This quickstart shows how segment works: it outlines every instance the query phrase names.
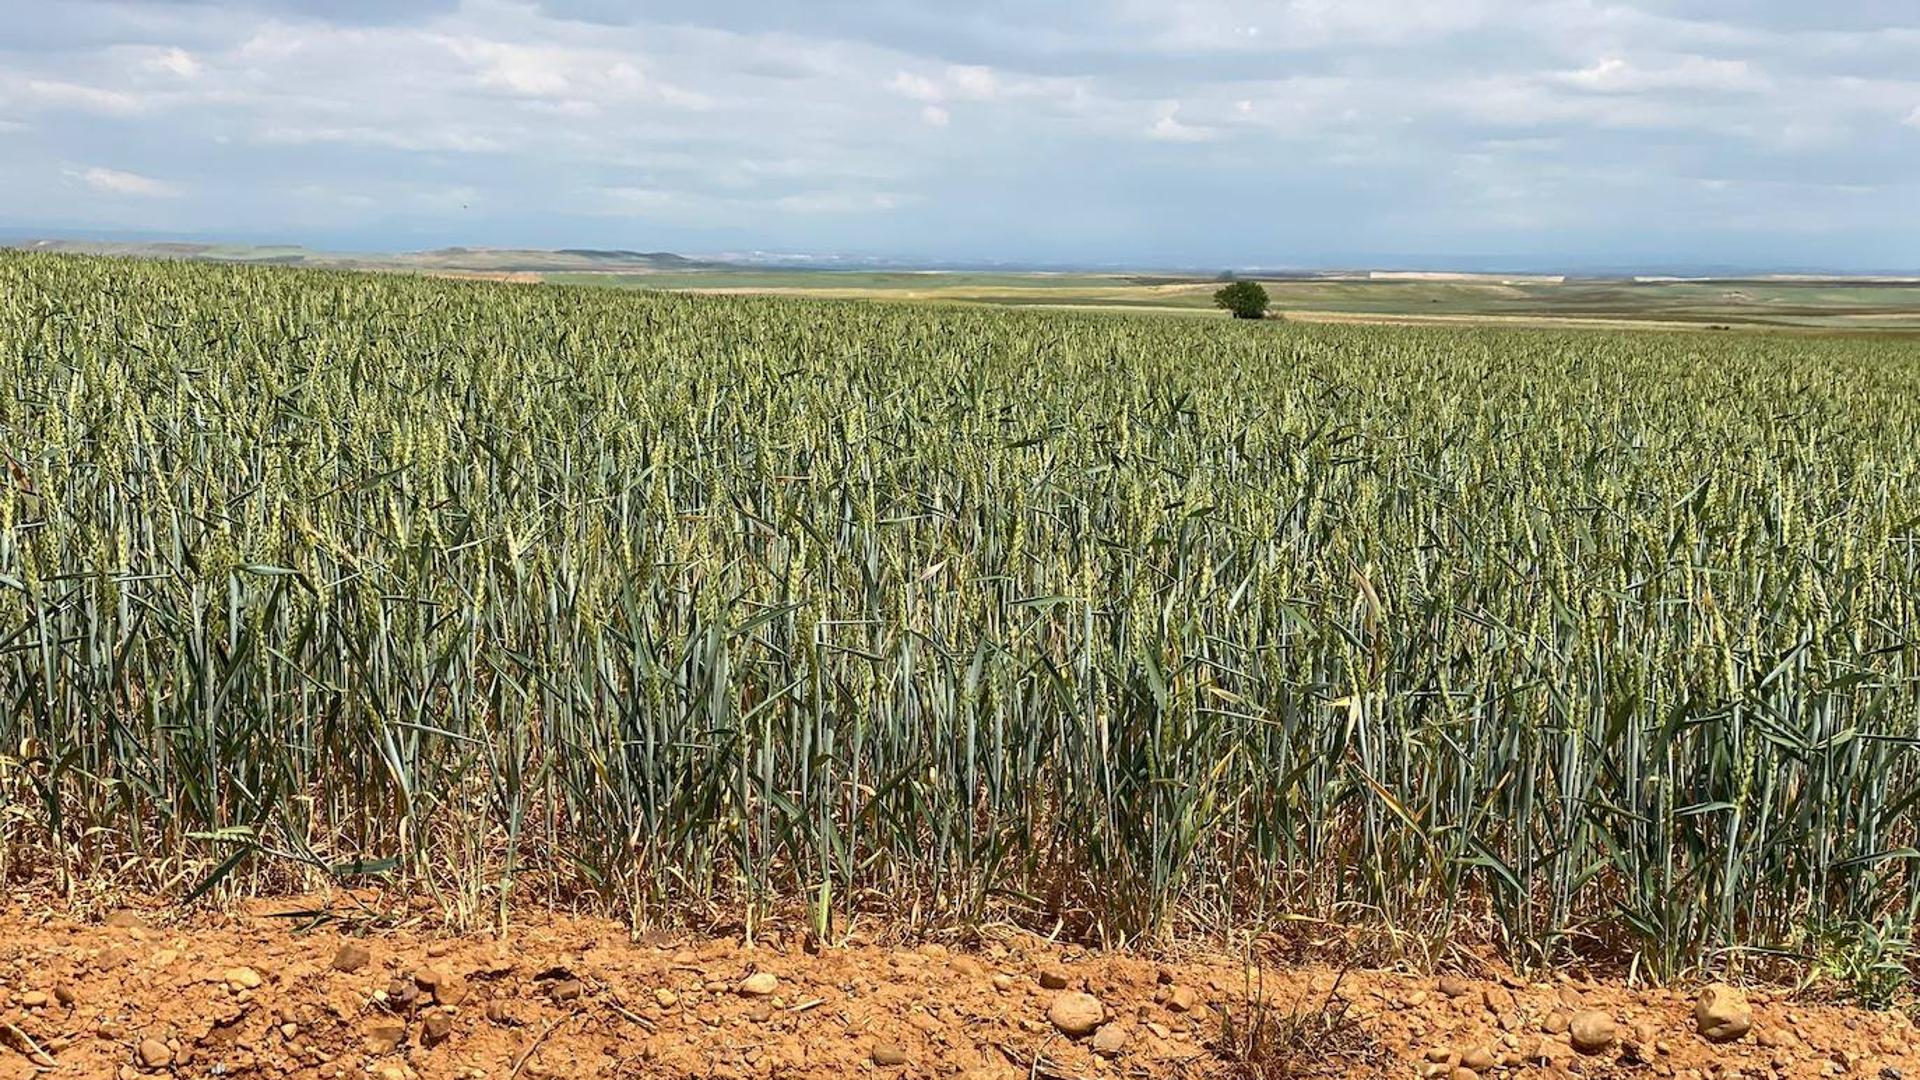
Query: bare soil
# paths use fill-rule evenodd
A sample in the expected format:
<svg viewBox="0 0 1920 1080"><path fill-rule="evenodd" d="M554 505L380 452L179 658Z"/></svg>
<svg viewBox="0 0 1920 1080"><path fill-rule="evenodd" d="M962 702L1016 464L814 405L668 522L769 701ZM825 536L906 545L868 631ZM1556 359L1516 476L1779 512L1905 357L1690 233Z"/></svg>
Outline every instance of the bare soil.
<svg viewBox="0 0 1920 1080"><path fill-rule="evenodd" d="M0 911L0 1080L46 1077L559 1078L631 1078L1052 1077L1433 1077L1474 1080L1481 1076L1852 1077L1887 1080L1920 1075L1920 1035L1900 1012L1867 1012L1750 987L1753 1029L1731 1043L1713 1044L1696 1032L1692 988L1637 990L1615 982L1519 978L1496 966L1443 978L1315 966L1247 966L1240 957L1214 954L1169 959L1084 951L1013 929L905 946L855 934L848 944L817 950L800 935L632 935L611 920L525 914L507 935L448 936L421 922L287 917L309 904L279 900L191 918L124 909L96 919L18 908ZM1615 1040L1593 1055L1574 1050L1568 1023L1597 1015L1614 1023ZM1075 1003L1101 1021L1092 1036L1066 1034Z"/></svg>

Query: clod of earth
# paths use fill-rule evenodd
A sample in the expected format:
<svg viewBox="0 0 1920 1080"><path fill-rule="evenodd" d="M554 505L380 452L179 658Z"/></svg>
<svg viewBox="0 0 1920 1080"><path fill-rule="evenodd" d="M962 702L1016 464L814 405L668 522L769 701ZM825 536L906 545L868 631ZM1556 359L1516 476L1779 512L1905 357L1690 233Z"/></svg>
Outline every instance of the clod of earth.
<svg viewBox="0 0 1920 1080"><path fill-rule="evenodd" d="M1568 1030L1571 1045L1577 1051L1583 1054L1593 1055L1605 1052L1618 1041L1618 1027L1611 1015L1595 1010L1587 1010L1572 1016Z"/></svg>
<svg viewBox="0 0 1920 1080"><path fill-rule="evenodd" d="M250 967L237 967L224 972L224 980L230 991L237 992L258 988L262 983L262 978L257 971Z"/></svg>
<svg viewBox="0 0 1920 1080"><path fill-rule="evenodd" d="M1081 1038L1093 1033L1106 1019L1106 1012L1101 1002L1090 994L1076 991L1063 993L1056 997L1048 1010L1048 1018L1058 1030L1072 1038Z"/></svg>
<svg viewBox="0 0 1920 1080"><path fill-rule="evenodd" d="M366 1030L367 1045L369 1052L377 1056L392 1053L406 1038L406 1028L404 1024L390 1020L382 1020L369 1025Z"/></svg>
<svg viewBox="0 0 1920 1080"><path fill-rule="evenodd" d="M1198 994L1193 988L1186 986L1173 986L1165 989L1164 996L1159 998L1164 1007L1175 1013L1184 1013L1193 1009L1198 1003Z"/></svg>
<svg viewBox="0 0 1920 1080"><path fill-rule="evenodd" d="M140 1064L149 1069L161 1069L171 1065L173 1058L172 1052L166 1043L154 1038L145 1038L139 1044L135 1053Z"/></svg>
<svg viewBox="0 0 1920 1080"><path fill-rule="evenodd" d="M355 942L348 942L342 944L335 952L329 964L332 970L344 973L355 973L366 967L371 960L371 953L365 946Z"/></svg>
<svg viewBox="0 0 1920 1080"><path fill-rule="evenodd" d="M1714 1042L1727 1042L1739 1039L1751 1029L1753 1016L1751 1007L1744 992L1723 983L1713 983L1701 989L1695 1001L1694 1013L1697 1030L1702 1037Z"/></svg>

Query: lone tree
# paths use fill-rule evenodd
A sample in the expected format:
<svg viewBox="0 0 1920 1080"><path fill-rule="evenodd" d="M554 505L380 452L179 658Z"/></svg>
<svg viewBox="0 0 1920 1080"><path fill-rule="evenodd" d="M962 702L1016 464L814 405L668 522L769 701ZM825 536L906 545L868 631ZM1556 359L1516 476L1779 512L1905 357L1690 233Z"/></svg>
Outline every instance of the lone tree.
<svg viewBox="0 0 1920 1080"><path fill-rule="evenodd" d="M1237 281L1221 288L1213 294L1214 306L1230 311L1236 319L1264 319L1269 303L1268 293L1259 283L1251 281Z"/></svg>

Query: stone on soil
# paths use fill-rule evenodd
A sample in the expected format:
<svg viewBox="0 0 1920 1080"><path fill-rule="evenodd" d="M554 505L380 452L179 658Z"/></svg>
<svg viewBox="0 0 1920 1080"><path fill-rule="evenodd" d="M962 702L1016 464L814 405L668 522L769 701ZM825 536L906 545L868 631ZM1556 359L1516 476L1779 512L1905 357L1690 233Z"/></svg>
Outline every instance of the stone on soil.
<svg viewBox="0 0 1920 1080"><path fill-rule="evenodd" d="M1736 1040L1745 1035L1752 1027L1752 1011L1746 996L1742 991L1722 983L1714 983L1703 988L1696 999L1694 1012L1697 1030L1702 1037L1714 1042L1726 1042Z"/></svg>
<svg viewBox="0 0 1920 1080"><path fill-rule="evenodd" d="M1081 1038L1093 1033L1106 1018L1105 1009L1099 1000L1083 992L1067 992L1056 997L1048 1011L1048 1018L1058 1030L1072 1038Z"/></svg>
<svg viewBox="0 0 1920 1080"><path fill-rule="evenodd" d="M262 982L261 976L253 969L249 967L237 967L226 971L223 976L226 984L230 990L235 992L258 988Z"/></svg>
<svg viewBox="0 0 1920 1080"><path fill-rule="evenodd" d="M403 1024L392 1021L382 1021L369 1026L367 1030L368 1051L376 1055L382 1055L393 1052L405 1038L406 1029Z"/></svg>
<svg viewBox="0 0 1920 1080"><path fill-rule="evenodd" d="M1571 1044L1576 1051L1590 1055L1602 1053L1613 1046L1618 1041L1618 1028L1612 1016L1593 1009L1575 1014L1571 1019L1568 1031Z"/></svg>
<svg viewBox="0 0 1920 1080"><path fill-rule="evenodd" d="M333 970L345 973L354 973L364 968L371 960L370 951L363 945L353 942L348 942L341 945L336 951L330 963Z"/></svg>
<svg viewBox="0 0 1920 1080"><path fill-rule="evenodd" d="M149 1069L163 1069L172 1063L172 1052L164 1042L153 1038L147 1038L140 1042L136 1051L136 1055L141 1065Z"/></svg>

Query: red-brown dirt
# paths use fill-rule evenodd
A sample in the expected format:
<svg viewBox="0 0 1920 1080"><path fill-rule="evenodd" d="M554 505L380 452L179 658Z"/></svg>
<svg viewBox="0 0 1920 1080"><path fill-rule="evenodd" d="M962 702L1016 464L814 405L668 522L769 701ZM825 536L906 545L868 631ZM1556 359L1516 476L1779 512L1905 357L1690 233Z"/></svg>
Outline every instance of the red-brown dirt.
<svg viewBox="0 0 1920 1080"><path fill-rule="evenodd" d="M1091 953L1011 929L906 948L866 940L811 952L792 935L766 934L749 946L732 937L632 936L610 920L523 915L506 936L455 937L420 928L365 930L331 921L309 931L286 901L184 918L121 911L102 922L17 910L0 912L0 1080L52 1077L553 1078L557 1077L886 1078L1150 1077L1477 1076L1851 1077L1894 1080L1920 1067L1920 1036L1904 1016L1796 1000L1787 993L1750 990L1752 1030L1723 1045L1697 1034L1692 989L1642 990L1556 978L1532 982L1498 970L1445 979L1317 966L1255 968L1220 954L1160 962L1139 955ZM1308 1047L1268 1053L1265 1072L1240 1071L1219 1053L1224 1014L1248 1031L1250 989L1266 1003L1273 1039L1294 1021ZM1596 1054L1577 1053L1566 1027L1611 1020L1615 1038ZM1069 1037L1075 1002L1103 1021L1091 1037Z"/></svg>

